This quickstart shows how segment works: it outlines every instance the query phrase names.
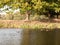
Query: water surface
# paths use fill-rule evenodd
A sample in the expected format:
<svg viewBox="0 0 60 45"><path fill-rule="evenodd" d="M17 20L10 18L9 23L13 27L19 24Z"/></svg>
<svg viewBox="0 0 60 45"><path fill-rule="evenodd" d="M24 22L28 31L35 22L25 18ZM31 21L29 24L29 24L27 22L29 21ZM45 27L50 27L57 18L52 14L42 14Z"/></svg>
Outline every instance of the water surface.
<svg viewBox="0 0 60 45"><path fill-rule="evenodd" d="M22 33L22 29L0 29L0 45L21 45Z"/></svg>

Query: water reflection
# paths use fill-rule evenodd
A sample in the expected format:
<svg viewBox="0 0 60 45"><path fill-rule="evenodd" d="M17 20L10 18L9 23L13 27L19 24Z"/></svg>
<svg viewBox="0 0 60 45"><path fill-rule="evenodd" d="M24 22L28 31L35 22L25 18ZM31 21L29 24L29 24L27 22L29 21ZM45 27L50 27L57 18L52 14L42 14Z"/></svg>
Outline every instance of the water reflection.
<svg viewBox="0 0 60 45"><path fill-rule="evenodd" d="M24 33L23 37L23 41L22 45L54 45L54 41L55 39L54 38L55 34L54 36L55 32L53 31L46 31L34 30L25 30Z"/></svg>
<svg viewBox="0 0 60 45"><path fill-rule="evenodd" d="M56 30L50 31L45 31L37 30L29 29L31 30L23 29L25 30L21 29L0 29L0 45L60 45L60 34L59 36L60 32L60 31L54 31Z"/></svg>

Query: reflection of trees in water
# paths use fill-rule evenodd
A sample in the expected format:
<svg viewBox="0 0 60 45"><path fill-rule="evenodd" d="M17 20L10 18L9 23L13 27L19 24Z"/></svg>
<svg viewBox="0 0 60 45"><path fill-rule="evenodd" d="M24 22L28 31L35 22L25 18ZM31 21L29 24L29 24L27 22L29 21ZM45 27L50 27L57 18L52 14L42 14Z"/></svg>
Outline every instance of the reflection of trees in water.
<svg viewBox="0 0 60 45"><path fill-rule="evenodd" d="M25 30L23 36L22 45L54 45L54 36L55 32L53 31L42 31L38 30L40 31L36 30L31 30L33 29L29 30Z"/></svg>
<svg viewBox="0 0 60 45"><path fill-rule="evenodd" d="M22 45L29 45L30 38L29 35L29 30L24 30L23 32L23 36Z"/></svg>

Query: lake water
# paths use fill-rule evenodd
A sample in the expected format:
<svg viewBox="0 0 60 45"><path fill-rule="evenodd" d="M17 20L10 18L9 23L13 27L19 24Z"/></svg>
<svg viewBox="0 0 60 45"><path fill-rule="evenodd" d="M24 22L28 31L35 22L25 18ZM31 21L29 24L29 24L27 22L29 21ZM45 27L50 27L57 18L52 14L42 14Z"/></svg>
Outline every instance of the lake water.
<svg viewBox="0 0 60 45"><path fill-rule="evenodd" d="M0 29L0 45L21 45L22 33L22 29Z"/></svg>
<svg viewBox="0 0 60 45"><path fill-rule="evenodd" d="M60 45L60 30L58 31L46 31L34 30L30 30L16 29L0 29L0 45Z"/></svg>

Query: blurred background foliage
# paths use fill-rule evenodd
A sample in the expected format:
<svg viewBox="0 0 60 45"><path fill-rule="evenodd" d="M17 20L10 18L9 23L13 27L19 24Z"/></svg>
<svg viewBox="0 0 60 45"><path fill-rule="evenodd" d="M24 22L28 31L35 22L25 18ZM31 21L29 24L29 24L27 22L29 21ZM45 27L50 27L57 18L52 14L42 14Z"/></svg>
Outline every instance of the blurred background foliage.
<svg viewBox="0 0 60 45"><path fill-rule="evenodd" d="M60 12L60 0L0 0L0 8L5 7L3 6L7 5L13 10L18 9L19 7L20 11L18 14L18 12L14 14L10 12L6 14L4 18L2 17L1 20L3 18L3 19L16 20L20 20L24 19L28 20L32 19L30 20L37 19L35 20L39 19L37 20L44 19L45 18L46 20L48 16L49 20L51 18L55 18L56 15L56 18L59 18ZM43 17L43 15L44 15L44 16Z"/></svg>

